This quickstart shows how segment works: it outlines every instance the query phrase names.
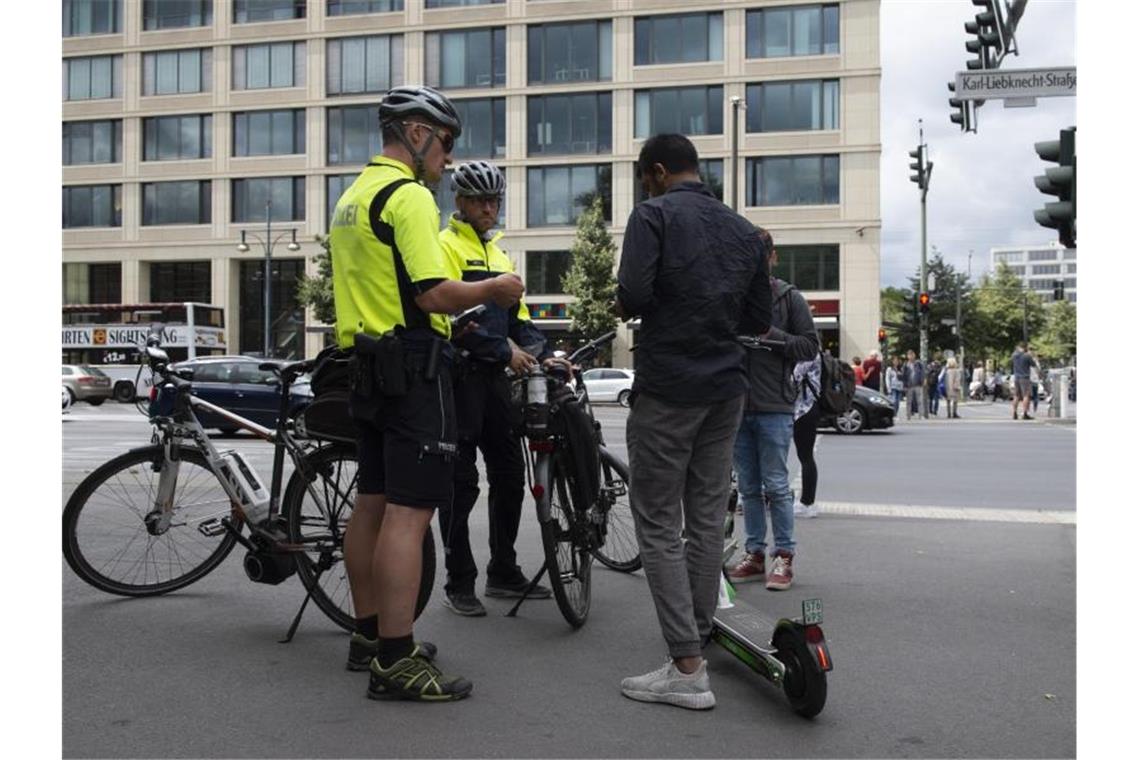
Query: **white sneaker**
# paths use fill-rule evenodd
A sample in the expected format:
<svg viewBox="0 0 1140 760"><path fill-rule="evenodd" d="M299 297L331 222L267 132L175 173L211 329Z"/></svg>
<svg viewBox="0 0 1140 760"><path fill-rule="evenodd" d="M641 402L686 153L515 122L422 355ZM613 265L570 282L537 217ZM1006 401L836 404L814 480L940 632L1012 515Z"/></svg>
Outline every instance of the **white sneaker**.
<svg viewBox="0 0 1140 760"><path fill-rule="evenodd" d="M664 666L641 676L629 677L622 679L621 688L623 695L634 700L646 702L661 702L689 709L700 710L714 708L716 699L710 688L706 664L703 660L697 670L690 674L681 673L670 659Z"/></svg>
<svg viewBox="0 0 1140 760"><path fill-rule="evenodd" d="M818 516L820 511L818 506L816 504L806 505L797 502L794 507L794 515L797 517L814 518Z"/></svg>

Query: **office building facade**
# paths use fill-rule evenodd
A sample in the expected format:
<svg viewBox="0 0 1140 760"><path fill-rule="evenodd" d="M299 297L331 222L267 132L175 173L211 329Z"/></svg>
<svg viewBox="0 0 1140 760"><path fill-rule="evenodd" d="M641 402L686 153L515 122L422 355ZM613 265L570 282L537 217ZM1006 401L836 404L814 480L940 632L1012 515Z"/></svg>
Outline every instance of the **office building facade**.
<svg viewBox="0 0 1140 760"><path fill-rule="evenodd" d="M1065 300L1075 303L1077 299L1077 250L1065 247L1054 241L1046 244L1031 246L1012 246L991 248L990 253L991 262L990 273L996 272L1000 264L1004 263L1021 282L1022 286L1037 293L1046 302L1053 302L1056 281L1062 281Z"/></svg>

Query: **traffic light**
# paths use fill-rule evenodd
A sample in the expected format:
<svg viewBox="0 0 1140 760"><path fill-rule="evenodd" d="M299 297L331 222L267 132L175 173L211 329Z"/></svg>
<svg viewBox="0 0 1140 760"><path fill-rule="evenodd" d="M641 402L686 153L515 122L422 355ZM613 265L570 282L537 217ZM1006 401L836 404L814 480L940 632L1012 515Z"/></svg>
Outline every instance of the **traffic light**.
<svg viewBox="0 0 1140 760"><path fill-rule="evenodd" d="M918 185L920 189L926 190L928 185L929 166L929 162L924 160L924 147L920 144L915 150L907 152L912 161L909 165L910 169L913 173L909 179Z"/></svg>
<svg viewBox="0 0 1140 760"><path fill-rule="evenodd" d="M965 23L965 32L974 37L965 43L967 51L976 58L967 61L967 69L972 70L997 68L1009 47L1009 31L1006 26L1001 0L972 0L973 4L984 9L974 17L974 21Z"/></svg>
<svg viewBox="0 0 1140 760"><path fill-rule="evenodd" d="M881 345L885 344L887 340L887 333L884 327L878 330L878 340Z"/></svg>
<svg viewBox="0 0 1140 760"><path fill-rule="evenodd" d="M918 295L918 300L920 313L925 314L929 312L931 298L929 292L920 292Z"/></svg>
<svg viewBox="0 0 1140 760"><path fill-rule="evenodd" d="M1060 131L1059 140L1034 143L1034 149L1042 160L1058 163L1057 167L1047 167L1044 176L1034 176L1035 186L1043 193L1057 197L1059 201L1046 203L1044 208L1035 210L1034 217L1038 224L1058 230L1058 239L1065 247L1072 248L1076 246L1077 192L1077 176L1075 146L1075 126Z"/></svg>
<svg viewBox="0 0 1140 760"><path fill-rule="evenodd" d="M968 132L971 128L970 102L955 97L951 97L948 102L952 110L950 117L951 122L959 126L963 132ZM948 82L948 88L952 94L956 94L955 82Z"/></svg>
<svg viewBox="0 0 1140 760"><path fill-rule="evenodd" d="M1053 282L1053 298L1055 302L1065 300L1064 289L1064 279L1055 279Z"/></svg>

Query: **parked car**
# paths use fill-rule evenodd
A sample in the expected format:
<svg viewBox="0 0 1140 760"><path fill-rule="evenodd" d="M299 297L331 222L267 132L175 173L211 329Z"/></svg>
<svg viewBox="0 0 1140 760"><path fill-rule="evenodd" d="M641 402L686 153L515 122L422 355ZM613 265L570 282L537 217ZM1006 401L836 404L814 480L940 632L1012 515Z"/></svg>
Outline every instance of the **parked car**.
<svg viewBox="0 0 1140 760"><path fill-rule="evenodd" d="M628 407L635 371L628 369L602 368L594 368L583 373L582 378L591 402L616 402L623 406Z"/></svg>
<svg viewBox="0 0 1140 760"><path fill-rule="evenodd" d="M66 386L62 386L62 413L65 414L70 412L70 408L73 402L71 394L69 390Z"/></svg>
<svg viewBox="0 0 1140 760"><path fill-rule="evenodd" d="M275 427L280 403L279 379L272 371L258 369L264 360L255 357L235 356L221 356L192 359L173 365L174 370L191 370L189 379L193 382L192 395L269 428ZM312 393L307 379L296 381L290 388L289 416L293 417L312 401ZM196 413L203 427L217 429L226 434L235 432L239 429L223 417L198 409Z"/></svg>
<svg viewBox="0 0 1140 760"><path fill-rule="evenodd" d="M852 407L842 415L821 415L818 427L833 427L841 434L855 434L866 430L885 429L893 426L895 414L892 404L887 397L878 392L863 386L856 386Z"/></svg>
<svg viewBox="0 0 1140 760"><path fill-rule="evenodd" d="M102 405L112 394L112 380L98 368L87 365L62 365L62 383L71 395L72 401L85 401L94 406Z"/></svg>

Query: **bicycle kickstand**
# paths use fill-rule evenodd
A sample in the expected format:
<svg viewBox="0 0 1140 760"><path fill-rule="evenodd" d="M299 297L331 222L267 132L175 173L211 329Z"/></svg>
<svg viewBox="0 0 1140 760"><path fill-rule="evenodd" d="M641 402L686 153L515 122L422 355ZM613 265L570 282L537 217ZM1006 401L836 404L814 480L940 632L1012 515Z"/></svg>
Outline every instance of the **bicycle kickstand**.
<svg viewBox="0 0 1140 760"><path fill-rule="evenodd" d="M285 644L290 643L293 639L298 628L307 605L312 597L313 589L317 588L319 580L325 569L319 562L317 568L317 572L314 578L312 586L310 587L284 638L278 641L278 643Z"/></svg>
<svg viewBox="0 0 1140 760"><path fill-rule="evenodd" d="M547 571L545 563L531 580L518 602L504 615L508 617L515 617L518 609L538 584L539 581Z"/></svg>

